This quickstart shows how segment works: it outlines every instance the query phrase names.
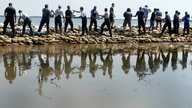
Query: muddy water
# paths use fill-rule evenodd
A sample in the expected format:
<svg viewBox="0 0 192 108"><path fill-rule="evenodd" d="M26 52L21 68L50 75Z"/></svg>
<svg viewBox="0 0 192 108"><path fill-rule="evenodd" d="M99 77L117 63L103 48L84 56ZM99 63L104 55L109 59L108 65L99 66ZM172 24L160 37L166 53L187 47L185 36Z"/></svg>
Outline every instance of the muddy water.
<svg viewBox="0 0 192 108"><path fill-rule="evenodd" d="M191 99L192 101L192 49L190 44L181 43L146 44L129 43L127 44L109 45L105 44L97 45L82 45L72 44L37 46L8 46L0 47L0 104L0 108L191 108L192 106Z"/></svg>

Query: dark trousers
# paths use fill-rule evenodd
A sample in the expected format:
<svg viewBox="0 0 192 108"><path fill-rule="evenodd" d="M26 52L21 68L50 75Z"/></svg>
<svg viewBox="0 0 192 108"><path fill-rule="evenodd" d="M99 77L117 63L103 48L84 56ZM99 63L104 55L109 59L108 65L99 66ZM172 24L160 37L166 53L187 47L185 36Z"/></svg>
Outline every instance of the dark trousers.
<svg viewBox="0 0 192 108"><path fill-rule="evenodd" d="M71 19L66 19L65 23L65 27L64 32L66 32L68 25L69 23L71 27L72 32L73 30L73 23Z"/></svg>
<svg viewBox="0 0 192 108"><path fill-rule="evenodd" d="M88 32L87 27L87 21L86 17L83 17L82 20L82 34L83 36L85 31L87 35Z"/></svg>
<svg viewBox="0 0 192 108"><path fill-rule="evenodd" d="M106 20L102 23L101 28L101 34L100 32L101 36L103 33L103 29L105 25L107 25L110 36L112 37L112 33L110 25L110 21L108 17L107 19L104 19Z"/></svg>
<svg viewBox="0 0 192 108"><path fill-rule="evenodd" d="M173 22L173 33L178 34L179 34L179 22L175 20Z"/></svg>
<svg viewBox="0 0 192 108"><path fill-rule="evenodd" d="M183 32L184 35L186 30L187 30L187 34L189 34L190 24L188 23L184 23L184 27Z"/></svg>
<svg viewBox="0 0 192 108"><path fill-rule="evenodd" d="M163 34L166 28L167 27L168 27L169 33L171 37L172 30L171 32L171 21L166 21L164 25L163 24L163 28L161 34Z"/></svg>
<svg viewBox="0 0 192 108"><path fill-rule="evenodd" d="M89 31L93 30L92 29L92 25L94 24L94 31L97 31L97 20L95 18L91 18L90 22Z"/></svg>
<svg viewBox="0 0 192 108"><path fill-rule="evenodd" d="M28 25L30 29L30 35L31 35L35 34L33 32L32 26L31 28L31 20L28 18L27 17L24 21L23 27L22 34L25 34L25 29L26 25Z"/></svg>
<svg viewBox="0 0 192 108"><path fill-rule="evenodd" d="M14 37L15 33L14 23L14 19L5 19L3 29L3 34L5 34L8 23L10 23L13 35Z"/></svg>
<svg viewBox="0 0 192 108"><path fill-rule="evenodd" d="M58 32L58 26L59 24L60 33L62 33L62 21L60 16L56 16L58 17L55 17L55 30L57 34Z"/></svg>
<svg viewBox="0 0 192 108"><path fill-rule="evenodd" d="M41 32L41 30L44 24L46 23L47 30L47 34L49 34L49 20L50 22L49 18L42 18L40 24L38 31L39 32Z"/></svg>
<svg viewBox="0 0 192 108"><path fill-rule="evenodd" d="M145 24L143 20L142 21L138 21L138 25L139 29L138 31L140 35L141 33L141 25L145 34L146 30L145 29Z"/></svg>

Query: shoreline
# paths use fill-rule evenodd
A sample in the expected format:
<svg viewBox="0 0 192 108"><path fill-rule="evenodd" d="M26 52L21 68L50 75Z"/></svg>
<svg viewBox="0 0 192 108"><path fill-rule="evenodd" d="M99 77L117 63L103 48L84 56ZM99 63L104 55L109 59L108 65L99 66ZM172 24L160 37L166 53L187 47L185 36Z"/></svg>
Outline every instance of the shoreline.
<svg viewBox="0 0 192 108"><path fill-rule="evenodd" d="M41 45L58 44L62 43L79 44L98 44L109 43L113 44L124 43L153 43L172 42L192 42L192 32L189 33L189 35L183 35L185 36L172 34L170 37L166 30L163 36L159 36L160 32L159 30L158 30L147 32L147 34L138 35L137 27L133 27L131 33L129 33L128 28L124 34L123 31L122 27L119 27L115 26L113 30L113 36L109 38L109 34L106 28L104 28L104 30L103 35L99 35L99 32L89 31L89 35L85 36L80 36L81 32L81 28L80 26L76 27L74 27L74 32L70 32L68 29L68 32L64 34L59 34L55 33L55 29L54 27L50 27L50 34L46 35L44 30L40 38L36 33L34 36L30 36L27 34L22 35L24 36L20 36L22 28L21 26L20 29L17 25L15 29L17 35L13 38L9 37L11 36L11 32L9 32L5 35L0 35L0 46L13 45ZM0 27L0 34L2 34L3 29L4 28ZM180 33L183 33L183 29L181 28L179 29ZM34 30L36 30L36 27L35 29L33 25ZM145 29L148 30L148 28Z"/></svg>

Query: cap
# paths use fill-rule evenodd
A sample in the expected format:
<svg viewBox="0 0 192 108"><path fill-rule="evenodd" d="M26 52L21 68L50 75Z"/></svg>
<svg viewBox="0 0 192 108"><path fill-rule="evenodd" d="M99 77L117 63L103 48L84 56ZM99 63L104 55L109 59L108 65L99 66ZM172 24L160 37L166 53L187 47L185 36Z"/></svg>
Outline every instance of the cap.
<svg viewBox="0 0 192 108"><path fill-rule="evenodd" d="M68 4L67 8L70 9L70 6Z"/></svg>

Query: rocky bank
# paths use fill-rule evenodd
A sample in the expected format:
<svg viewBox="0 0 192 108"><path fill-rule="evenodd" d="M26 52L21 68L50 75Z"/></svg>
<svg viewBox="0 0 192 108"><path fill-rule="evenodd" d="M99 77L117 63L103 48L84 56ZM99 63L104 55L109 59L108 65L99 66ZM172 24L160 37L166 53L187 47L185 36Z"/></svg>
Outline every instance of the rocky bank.
<svg viewBox="0 0 192 108"><path fill-rule="evenodd" d="M55 44L62 43L81 44L93 44L112 43L152 43L171 42L192 42L192 33L191 31L189 35L178 35L172 34L172 36L170 36L166 31L164 35L160 36L160 30L148 31L148 27L147 30L147 34L138 35L138 32L137 27L133 27L131 34L128 30L124 33L122 27L114 27L113 31L113 35L114 36L110 37L106 27L104 31L103 35L99 35L99 32L89 31L89 35L85 36L80 36L81 32L81 27L75 27L73 32L72 33L69 29L68 32L64 34L59 34L55 33L55 29L54 27L50 27L50 29L51 33L47 35L46 32L45 27L42 31L42 35L38 36L36 32L34 36L30 36L27 34L21 36L22 26L17 26L15 27L16 31L16 36L13 38L11 38L11 31L10 27L7 28L7 32L6 35L0 35L0 46L11 45L38 45ZM3 28L4 27L0 26L0 34L2 34ZM33 28L35 32L37 29L34 25ZM183 33L182 29L180 29L180 33ZM28 33L27 30L26 33Z"/></svg>

